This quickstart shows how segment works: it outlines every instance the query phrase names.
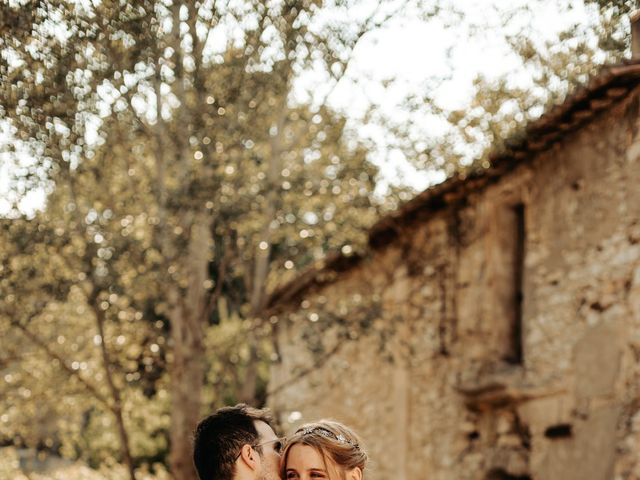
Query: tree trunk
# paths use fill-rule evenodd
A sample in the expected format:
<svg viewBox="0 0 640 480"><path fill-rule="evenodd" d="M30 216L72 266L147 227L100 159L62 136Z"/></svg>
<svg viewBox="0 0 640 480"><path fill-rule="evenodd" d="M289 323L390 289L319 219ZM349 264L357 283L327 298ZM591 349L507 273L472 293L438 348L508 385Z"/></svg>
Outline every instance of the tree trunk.
<svg viewBox="0 0 640 480"><path fill-rule="evenodd" d="M250 302L252 320L254 324L247 336L247 340L249 347L249 360L243 386L239 396L240 401L249 404L256 405L256 401L259 357L258 352L258 345L259 339L254 329L258 325L266 296L266 283L269 272L269 265L272 246L272 223L275 219L277 214L277 206L280 190L280 179L282 164L281 158L284 148L284 129L287 112L286 96L280 108L280 113L276 125L277 131L271 141L271 147L267 177L270 190L267 194L263 220L263 227L260 235L258 248L256 256L252 284L252 291Z"/></svg>
<svg viewBox="0 0 640 480"><path fill-rule="evenodd" d="M249 348L249 356L246 373L244 378L244 382L238 396L239 401L246 404L257 407L257 399L258 361L259 361L258 348L258 338L253 330L248 333L246 338Z"/></svg>
<svg viewBox="0 0 640 480"><path fill-rule="evenodd" d="M186 280L186 286L180 290L176 285L169 293L172 350L173 356L170 366L172 406L171 410L170 457L170 467L175 480L193 480L197 478L192 459L192 435L201 414L201 395L205 372L205 351L203 339L205 322L203 315L205 308L206 292L204 284L208 274L208 263L211 241L210 226L202 215L194 221L191 227L189 250L183 264L184 268L181 273Z"/></svg>

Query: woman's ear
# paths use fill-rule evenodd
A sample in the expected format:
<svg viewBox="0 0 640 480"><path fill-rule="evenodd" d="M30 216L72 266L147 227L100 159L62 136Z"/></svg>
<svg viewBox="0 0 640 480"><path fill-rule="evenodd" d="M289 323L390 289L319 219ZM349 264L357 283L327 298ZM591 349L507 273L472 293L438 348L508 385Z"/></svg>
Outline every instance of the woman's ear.
<svg viewBox="0 0 640 480"><path fill-rule="evenodd" d="M361 468L359 467L355 467L347 472L347 480L362 480L363 478L363 473Z"/></svg>
<svg viewBox="0 0 640 480"><path fill-rule="evenodd" d="M257 456L254 448L247 444L242 447L239 457L249 468L253 470L257 468Z"/></svg>

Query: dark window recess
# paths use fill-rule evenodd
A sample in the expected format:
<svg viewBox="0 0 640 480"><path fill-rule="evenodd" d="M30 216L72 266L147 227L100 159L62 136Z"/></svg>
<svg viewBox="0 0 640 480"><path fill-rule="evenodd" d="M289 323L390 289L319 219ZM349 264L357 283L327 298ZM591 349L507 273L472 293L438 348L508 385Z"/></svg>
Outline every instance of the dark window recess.
<svg viewBox="0 0 640 480"><path fill-rule="evenodd" d="M547 438L554 439L568 438L572 436L572 425L568 424L559 424L550 427L545 430L545 435Z"/></svg>
<svg viewBox="0 0 640 480"><path fill-rule="evenodd" d="M503 360L511 364L519 365L523 363L523 300L525 251L526 239L525 216L525 206L521 204L502 206L496 213L496 242L494 254L494 272L493 285L495 289L497 314L501 324L498 328Z"/></svg>
<svg viewBox="0 0 640 480"><path fill-rule="evenodd" d="M493 469L485 476L486 480L531 480L531 477L528 475L512 475L508 473L502 469Z"/></svg>
<svg viewBox="0 0 640 480"><path fill-rule="evenodd" d="M514 307L512 329L512 336L513 354L511 359L512 363L521 364L523 360L522 330L523 320L523 288L526 235L525 224L525 208L523 204L519 204L514 207L515 224L514 233L515 239L513 265L514 263Z"/></svg>

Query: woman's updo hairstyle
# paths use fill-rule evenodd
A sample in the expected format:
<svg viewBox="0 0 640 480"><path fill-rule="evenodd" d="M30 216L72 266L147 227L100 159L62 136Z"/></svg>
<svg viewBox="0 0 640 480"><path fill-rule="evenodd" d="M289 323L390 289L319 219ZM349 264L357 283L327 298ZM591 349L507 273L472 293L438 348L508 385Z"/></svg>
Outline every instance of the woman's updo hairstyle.
<svg viewBox="0 0 640 480"><path fill-rule="evenodd" d="M320 421L305 424L298 428L295 433L287 438L281 458L281 478L286 478L286 465L290 448L297 444L310 446L316 449L324 458L328 458L339 467L344 470L351 470L357 467L364 472L368 457L359 438L353 430L338 422L331 420L318 420Z"/></svg>

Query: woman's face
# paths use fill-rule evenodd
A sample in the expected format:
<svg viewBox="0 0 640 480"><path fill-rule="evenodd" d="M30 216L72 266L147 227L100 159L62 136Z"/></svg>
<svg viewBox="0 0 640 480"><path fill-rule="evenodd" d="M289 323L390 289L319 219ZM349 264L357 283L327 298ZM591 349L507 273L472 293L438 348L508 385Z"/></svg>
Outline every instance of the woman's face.
<svg viewBox="0 0 640 480"><path fill-rule="evenodd" d="M329 459L325 460L319 451L315 448L307 445L299 444L295 444L290 448L286 459L285 480L311 480L340 478L337 474L335 466Z"/></svg>

